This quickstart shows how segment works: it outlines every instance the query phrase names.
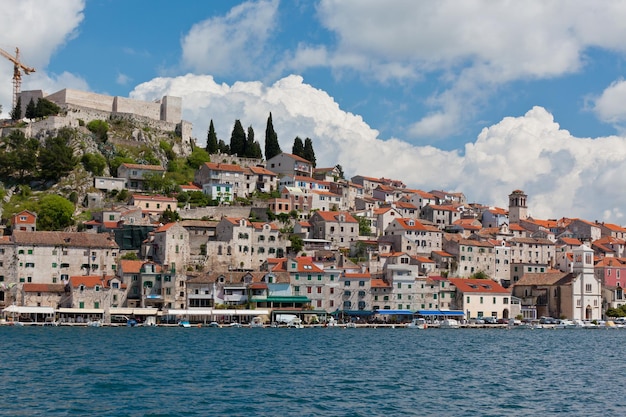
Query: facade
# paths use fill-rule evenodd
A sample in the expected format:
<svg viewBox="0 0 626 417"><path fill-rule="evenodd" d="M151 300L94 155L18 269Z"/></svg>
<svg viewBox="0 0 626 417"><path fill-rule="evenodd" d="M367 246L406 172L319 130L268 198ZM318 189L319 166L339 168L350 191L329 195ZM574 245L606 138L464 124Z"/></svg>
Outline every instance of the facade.
<svg viewBox="0 0 626 417"><path fill-rule="evenodd" d="M148 189L146 179L153 175L162 177L165 173L166 170L162 167L158 165L144 165L128 163L122 163L117 170L117 178L125 180L125 188L131 191L142 191Z"/></svg>
<svg viewBox="0 0 626 417"><path fill-rule="evenodd" d="M33 232L36 231L37 214L28 210L23 210L18 213L14 214L11 219L11 224L12 230L29 231Z"/></svg>
<svg viewBox="0 0 626 417"><path fill-rule="evenodd" d="M320 239L329 240L338 247L345 248L350 248L350 243L357 240L359 233L359 225L357 220L347 212L333 211L323 212L315 211L309 220L311 227L311 236L315 239Z"/></svg>
<svg viewBox="0 0 626 417"><path fill-rule="evenodd" d="M312 163L299 156L286 153L281 153L268 160L265 167L279 176L298 175L308 177L312 177L313 169Z"/></svg>
<svg viewBox="0 0 626 417"><path fill-rule="evenodd" d="M455 286L456 290L455 303L455 309L464 311L467 319L477 318L489 316L497 318L508 318L517 316L518 311L510 311L513 305L511 302L511 292L492 280L480 279L454 278L449 278L450 283Z"/></svg>
<svg viewBox="0 0 626 417"><path fill-rule="evenodd" d="M453 224L461 218L461 214L456 206L450 205L427 205L422 208L421 214L421 218L427 220L442 229Z"/></svg>
<svg viewBox="0 0 626 417"><path fill-rule="evenodd" d="M168 209L173 212L178 211L178 202L176 198L157 195L149 195L133 194L130 203L134 206L140 208L144 216L159 216Z"/></svg>
<svg viewBox="0 0 626 417"><path fill-rule="evenodd" d="M410 254L421 254L430 255L431 251L442 250L442 232L436 227L424 224L417 220L410 218L394 218L385 230L385 234L379 240L391 243L394 252L406 252Z"/></svg>

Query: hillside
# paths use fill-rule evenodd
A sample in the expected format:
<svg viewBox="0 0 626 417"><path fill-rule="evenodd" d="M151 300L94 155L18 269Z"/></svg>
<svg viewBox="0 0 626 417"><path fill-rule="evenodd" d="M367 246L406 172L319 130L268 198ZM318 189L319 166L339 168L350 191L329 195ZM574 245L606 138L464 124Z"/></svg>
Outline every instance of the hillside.
<svg viewBox="0 0 626 417"><path fill-rule="evenodd" d="M194 168L189 166L187 158L193 154L193 144L183 142L177 132L160 130L152 124L143 122L141 118L129 116L118 116L103 120L95 120L86 124L79 120L77 126L38 130L31 125L21 123L10 129L3 129L3 136L0 141L0 168L2 207L2 222L6 225L11 215L23 209L36 211L41 198L46 195L59 195L75 203L75 220L89 215L81 205L88 193L97 191L94 187L94 176L115 176L117 168L123 162L160 165L168 168L167 181L170 187L190 181L193 177ZM115 200L114 196L104 196ZM68 117L68 125L72 124Z"/></svg>

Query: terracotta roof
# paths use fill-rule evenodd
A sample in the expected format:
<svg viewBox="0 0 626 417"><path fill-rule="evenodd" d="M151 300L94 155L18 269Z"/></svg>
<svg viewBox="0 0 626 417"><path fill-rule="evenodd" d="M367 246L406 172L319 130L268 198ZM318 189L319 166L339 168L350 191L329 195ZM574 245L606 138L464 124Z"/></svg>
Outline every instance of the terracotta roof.
<svg viewBox="0 0 626 417"><path fill-rule="evenodd" d="M347 212L331 211L316 211L313 216L317 216L321 217L324 221L331 222L339 222L339 217L342 213L345 217L345 223L359 223L351 214Z"/></svg>
<svg viewBox="0 0 626 417"><path fill-rule="evenodd" d="M173 197L170 197L158 195L151 195L133 194L131 199L138 201L156 201L169 202L173 202L177 203L177 199Z"/></svg>
<svg viewBox="0 0 626 417"><path fill-rule="evenodd" d="M309 164L311 164L311 162L301 157L294 154L286 153L283 152L282 154L292 158L292 159Z"/></svg>
<svg viewBox="0 0 626 417"><path fill-rule="evenodd" d="M257 175L263 175L276 176L277 174L272 171L262 167L252 166L248 168L250 169L250 171Z"/></svg>
<svg viewBox="0 0 626 417"><path fill-rule="evenodd" d="M165 168L164 168L159 165L151 165L145 164L147 165L128 163L122 163L121 165L127 168L134 169L148 170L159 171L165 171Z"/></svg>
<svg viewBox="0 0 626 417"><path fill-rule="evenodd" d="M510 294L510 291L501 286L500 284L490 279L480 279L458 278L449 278L449 280L461 293L482 293L505 294Z"/></svg>
<svg viewBox="0 0 626 417"><path fill-rule="evenodd" d="M62 284L53 284L31 283L24 283L22 287L24 292L30 292L53 293L64 293L66 287Z"/></svg>
<svg viewBox="0 0 626 417"><path fill-rule="evenodd" d="M341 278L346 279L371 279L371 275L368 271L368 273L344 273L341 277Z"/></svg>
<svg viewBox="0 0 626 417"><path fill-rule="evenodd" d="M120 261L120 266L123 273L140 273L141 268L142 266L145 261L139 260L124 260L124 259Z"/></svg>
<svg viewBox="0 0 626 417"><path fill-rule="evenodd" d="M214 171L231 172L245 172L245 168L239 165L231 164L214 163L210 162L205 162L205 166Z"/></svg>
<svg viewBox="0 0 626 417"><path fill-rule="evenodd" d="M114 239L109 234L73 232L42 231L32 232L14 230L11 239L16 245L37 245L50 246L73 247L106 248L119 248Z"/></svg>
<svg viewBox="0 0 626 417"><path fill-rule="evenodd" d="M512 286L546 285L554 285L569 274L565 272L555 271L554 272L538 273L526 273Z"/></svg>
<svg viewBox="0 0 626 417"><path fill-rule="evenodd" d="M389 288L392 286L386 282L382 279L374 278L376 279L371 279L371 288Z"/></svg>
<svg viewBox="0 0 626 417"><path fill-rule="evenodd" d="M109 281L112 277L93 275L87 276L70 276L70 285L75 288L77 288L83 285L88 288L93 288L98 285L104 288L108 287Z"/></svg>

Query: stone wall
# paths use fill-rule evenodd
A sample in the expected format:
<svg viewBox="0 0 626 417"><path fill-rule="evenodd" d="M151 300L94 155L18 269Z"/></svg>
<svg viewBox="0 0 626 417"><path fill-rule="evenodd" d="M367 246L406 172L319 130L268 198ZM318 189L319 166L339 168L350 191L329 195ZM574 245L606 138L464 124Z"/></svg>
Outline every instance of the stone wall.
<svg viewBox="0 0 626 417"><path fill-rule="evenodd" d="M115 96L113 102L112 113L115 114L120 113L133 114L150 118L152 119L161 120L161 102L146 102Z"/></svg>
<svg viewBox="0 0 626 417"><path fill-rule="evenodd" d="M212 206L208 207L202 207L190 209L180 209L178 213L182 219L200 219L204 218L220 220L223 217L227 217L242 218L240 217L248 218L250 214L250 207Z"/></svg>

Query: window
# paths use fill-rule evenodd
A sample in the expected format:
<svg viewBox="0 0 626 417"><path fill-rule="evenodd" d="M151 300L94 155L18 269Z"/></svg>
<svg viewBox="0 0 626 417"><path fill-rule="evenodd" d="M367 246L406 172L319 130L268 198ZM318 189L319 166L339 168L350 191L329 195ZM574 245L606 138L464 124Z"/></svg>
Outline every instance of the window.
<svg viewBox="0 0 626 417"><path fill-rule="evenodd" d="M80 301L82 302L79 302L79 307L80 309L84 309L84 302Z"/></svg>
<svg viewBox="0 0 626 417"><path fill-rule="evenodd" d="M344 286L346 287L349 287L350 286L350 282L351 281L347 280L344 282Z"/></svg>
<svg viewBox="0 0 626 417"><path fill-rule="evenodd" d="M585 292L589 293L592 292L592 284L586 284L585 287Z"/></svg>
<svg viewBox="0 0 626 417"><path fill-rule="evenodd" d="M479 302L480 300L480 304L484 303L483 302L483 298L481 295Z"/></svg>

